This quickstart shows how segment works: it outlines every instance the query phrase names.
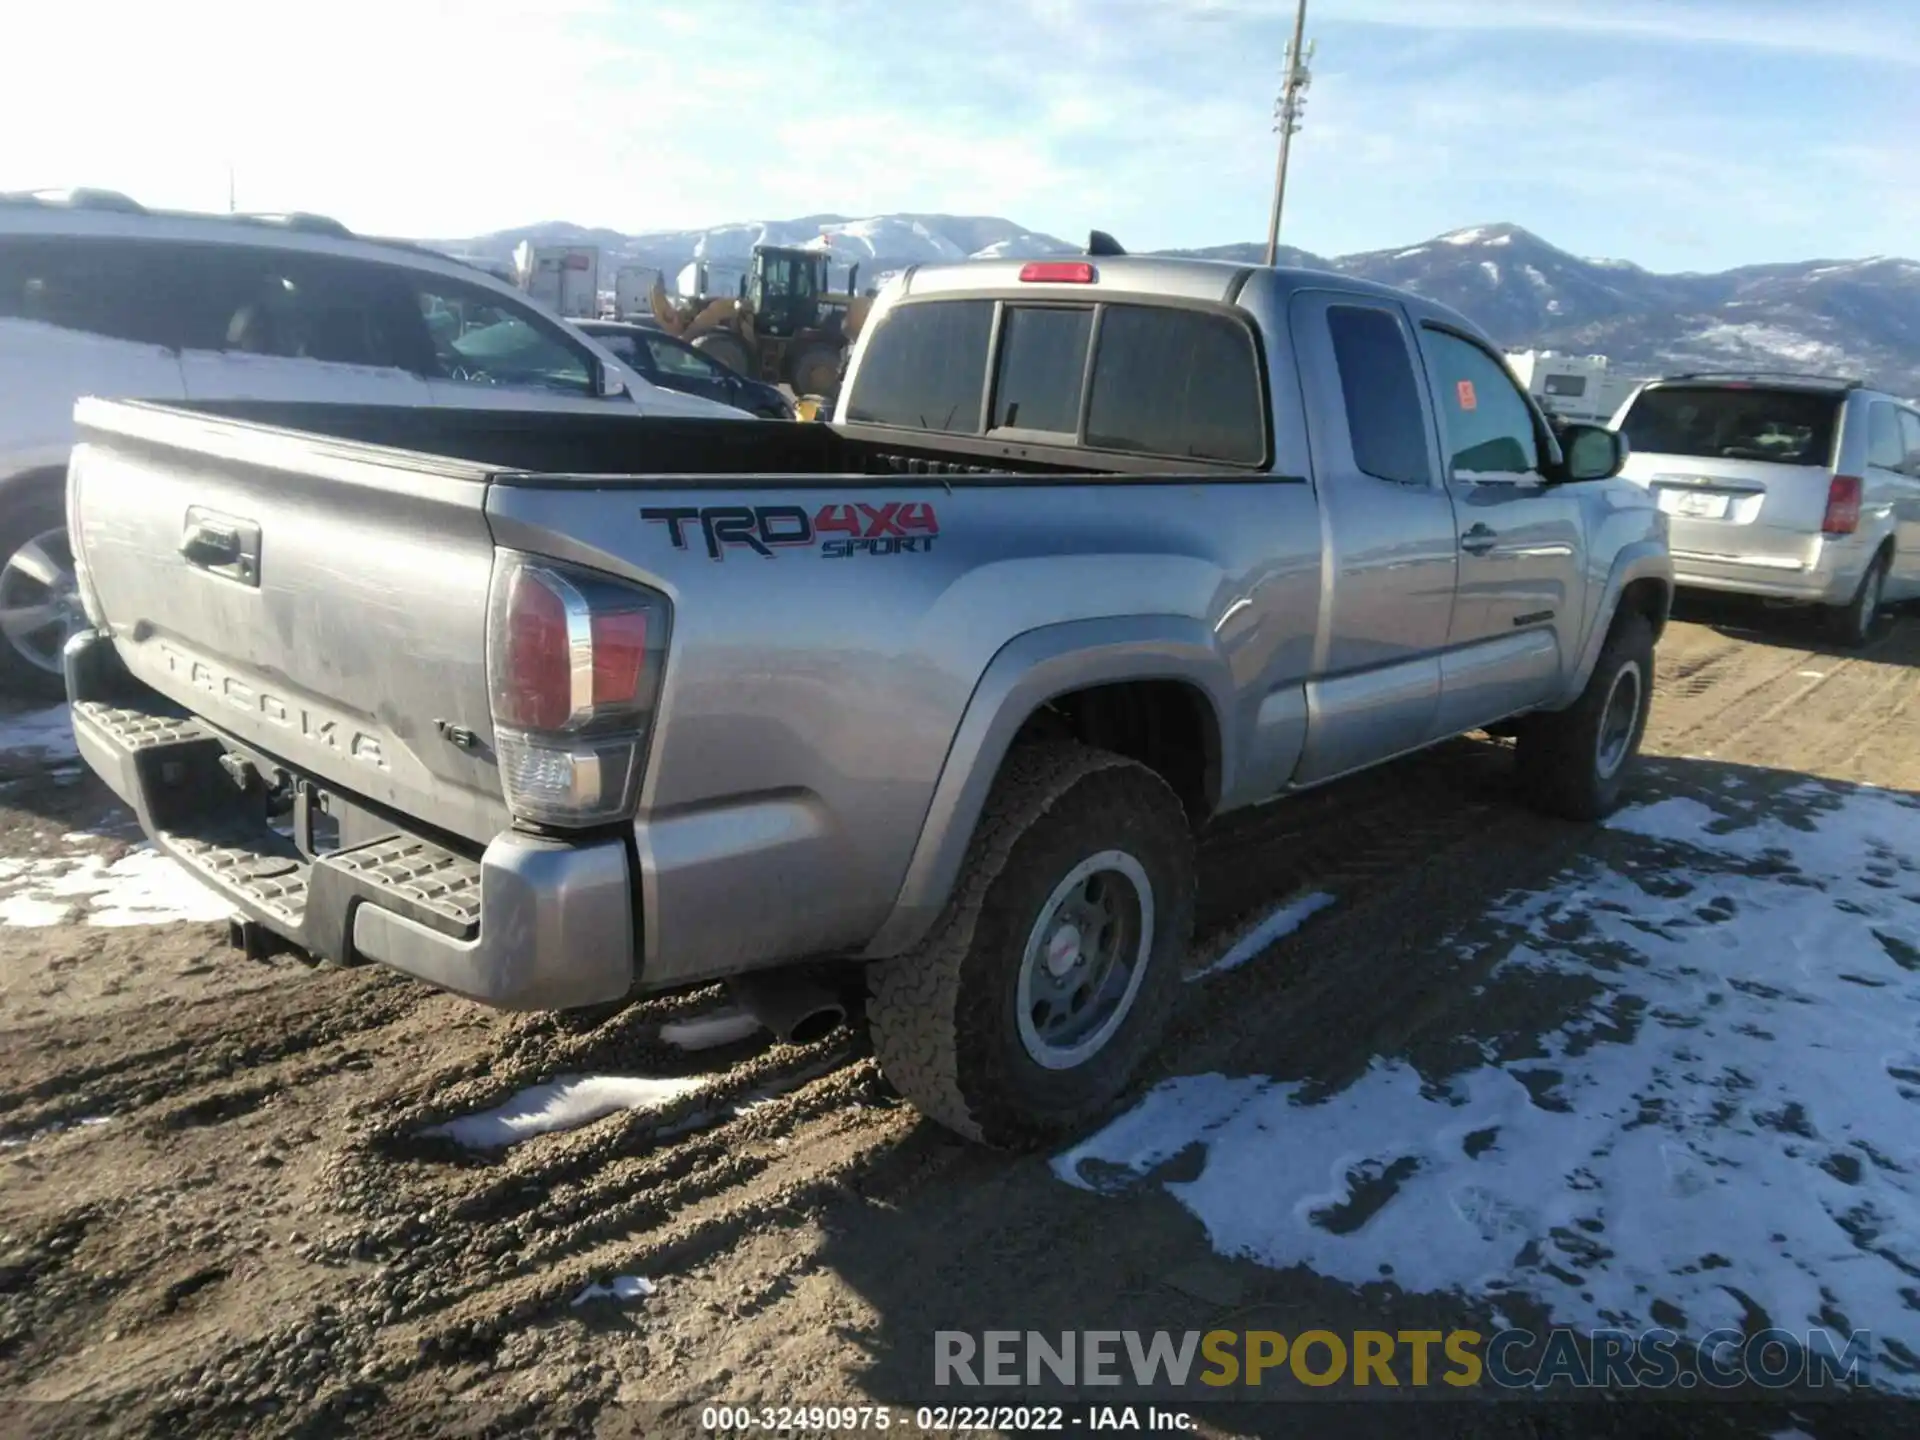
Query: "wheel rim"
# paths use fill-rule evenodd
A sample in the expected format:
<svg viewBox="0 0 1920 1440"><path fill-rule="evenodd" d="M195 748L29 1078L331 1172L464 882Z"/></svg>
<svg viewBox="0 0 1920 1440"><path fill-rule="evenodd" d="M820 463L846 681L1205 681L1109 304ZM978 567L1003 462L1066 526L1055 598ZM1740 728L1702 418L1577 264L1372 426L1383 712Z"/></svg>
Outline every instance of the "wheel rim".
<svg viewBox="0 0 1920 1440"><path fill-rule="evenodd" d="M1601 779L1611 779L1623 765L1631 749L1638 722L1643 690L1643 680L1638 662L1629 662L1615 674L1602 714L1596 745L1596 770Z"/></svg>
<svg viewBox="0 0 1920 1440"><path fill-rule="evenodd" d="M41 532L12 553L0 570L0 635L15 654L41 672L61 674L63 645L80 624L81 612L71 550L66 530L62 527Z"/></svg>
<svg viewBox="0 0 1920 1440"><path fill-rule="evenodd" d="M1096 1055L1126 1021L1145 975L1154 931L1153 889L1141 864L1127 853L1111 849L1082 861L1054 888L1029 933L1021 963L1016 1000L1020 1038L1031 1060L1049 1070L1072 1069Z"/></svg>

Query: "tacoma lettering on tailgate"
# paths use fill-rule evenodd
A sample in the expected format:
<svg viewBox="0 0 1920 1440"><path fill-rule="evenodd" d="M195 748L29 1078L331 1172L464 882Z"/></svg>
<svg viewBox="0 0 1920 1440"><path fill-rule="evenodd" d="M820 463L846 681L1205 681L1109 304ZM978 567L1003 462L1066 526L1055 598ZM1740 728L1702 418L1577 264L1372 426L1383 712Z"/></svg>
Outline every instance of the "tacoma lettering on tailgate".
<svg viewBox="0 0 1920 1440"><path fill-rule="evenodd" d="M388 769L379 737L354 728L351 722L286 700L220 670L205 661L162 643L157 648L168 673L246 713L252 714L311 743L383 771Z"/></svg>
<svg viewBox="0 0 1920 1440"><path fill-rule="evenodd" d="M709 559L721 560L729 548L743 548L771 559L779 549L816 546L824 558L930 552L939 532L937 515L929 502L888 502L878 505L856 502L826 504L813 514L798 505L690 507L644 507L642 520L663 525L674 548L688 549L690 526L697 525Z"/></svg>

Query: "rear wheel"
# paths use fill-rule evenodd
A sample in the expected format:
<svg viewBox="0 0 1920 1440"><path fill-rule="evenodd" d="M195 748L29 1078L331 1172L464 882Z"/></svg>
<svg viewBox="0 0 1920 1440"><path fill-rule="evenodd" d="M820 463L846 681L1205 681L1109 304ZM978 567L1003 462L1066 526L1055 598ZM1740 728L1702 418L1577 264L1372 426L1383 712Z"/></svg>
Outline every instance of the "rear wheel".
<svg viewBox="0 0 1920 1440"><path fill-rule="evenodd" d="M30 698L54 700L64 697L63 650L66 641L82 621L71 548L65 522L62 478L56 475L15 483L0 499L0 663L0 691Z"/></svg>
<svg viewBox="0 0 1920 1440"><path fill-rule="evenodd" d="M828 395L834 390L838 382L841 352L839 348L824 343L813 342L800 345L788 358L787 379L796 395Z"/></svg>
<svg viewBox="0 0 1920 1440"><path fill-rule="evenodd" d="M1529 715L1519 723L1516 756L1522 784L1535 807L1571 820L1601 820L1617 807L1626 777L1639 748L1651 706L1654 652L1652 626L1644 615L1629 613L1619 616L1580 698L1567 710Z"/></svg>
<svg viewBox="0 0 1920 1440"><path fill-rule="evenodd" d="M1889 568L1889 557L1883 549L1871 562L1852 601L1848 605L1831 607L1824 613L1827 622L1837 642L1850 648L1862 647L1870 642L1877 633L1885 602L1885 584Z"/></svg>
<svg viewBox="0 0 1920 1440"><path fill-rule="evenodd" d="M923 1113L969 1138L1003 1146L1068 1134L1101 1116L1125 1089L1157 1041L1179 986L1181 960L1192 929L1195 882L1192 836L1178 798L1159 776L1130 760L1075 744L1049 743L1017 748L997 779L952 898L933 931L915 950L870 968L868 1011L877 1055L886 1077Z"/></svg>
<svg viewBox="0 0 1920 1440"><path fill-rule="evenodd" d="M692 342L694 348L738 374L755 379L759 378L755 372L746 346L738 337L723 331L714 331L700 337Z"/></svg>

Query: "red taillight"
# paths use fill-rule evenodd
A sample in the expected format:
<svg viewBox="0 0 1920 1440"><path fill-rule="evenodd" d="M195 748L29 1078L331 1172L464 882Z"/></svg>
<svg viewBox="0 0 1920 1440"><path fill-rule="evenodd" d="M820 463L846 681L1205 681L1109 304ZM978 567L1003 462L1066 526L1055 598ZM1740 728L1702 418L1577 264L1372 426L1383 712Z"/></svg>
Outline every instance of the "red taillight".
<svg viewBox="0 0 1920 1440"><path fill-rule="evenodd" d="M534 730L556 730L566 725L574 713L573 662L567 600L536 572L522 568L513 575L501 632L503 650L495 699L497 722Z"/></svg>
<svg viewBox="0 0 1920 1440"><path fill-rule="evenodd" d="M1094 283L1096 276L1094 266L1086 262L1058 262L1036 261L1024 265L1019 275L1020 282L1033 283Z"/></svg>
<svg viewBox="0 0 1920 1440"><path fill-rule="evenodd" d="M617 611L593 614L590 623L592 642L592 702L595 707L632 704L637 695L645 661L648 632L647 614L642 611Z"/></svg>
<svg viewBox="0 0 1920 1440"><path fill-rule="evenodd" d="M1862 494L1862 480L1855 476L1837 475L1831 481L1822 529L1823 533L1833 535L1850 535L1856 533L1858 527Z"/></svg>

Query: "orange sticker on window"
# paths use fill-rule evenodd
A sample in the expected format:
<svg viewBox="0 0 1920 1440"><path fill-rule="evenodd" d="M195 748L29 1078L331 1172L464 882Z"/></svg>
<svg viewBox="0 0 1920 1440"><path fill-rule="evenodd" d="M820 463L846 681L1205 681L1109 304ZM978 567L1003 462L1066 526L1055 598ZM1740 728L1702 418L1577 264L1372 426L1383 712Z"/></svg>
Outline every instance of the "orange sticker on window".
<svg viewBox="0 0 1920 1440"><path fill-rule="evenodd" d="M1465 411L1474 411L1477 407L1477 400L1473 381L1466 379L1457 381L1457 395L1460 408Z"/></svg>

